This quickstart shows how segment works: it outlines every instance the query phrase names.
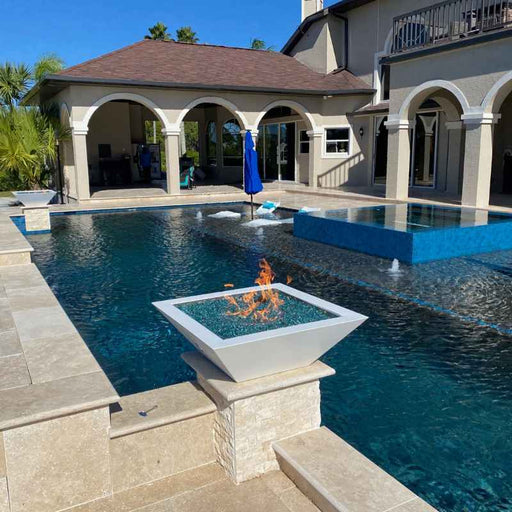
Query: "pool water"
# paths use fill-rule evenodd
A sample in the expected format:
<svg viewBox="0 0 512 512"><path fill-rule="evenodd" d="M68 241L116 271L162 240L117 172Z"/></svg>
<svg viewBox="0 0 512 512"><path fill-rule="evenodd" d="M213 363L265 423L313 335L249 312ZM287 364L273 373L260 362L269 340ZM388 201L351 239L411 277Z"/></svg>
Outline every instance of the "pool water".
<svg viewBox="0 0 512 512"><path fill-rule="evenodd" d="M512 511L512 330L511 315L512 253L508 252L403 268L399 274L388 272L389 261L294 238L289 225L271 226L262 232L242 226L248 220L210 219L206 216L227 207L202 207L203 219L196 219L197 207L137 212L52 217L52 234L28 237L35 250L34 260L120 394L128 394L188 380L194 376L178 356L191 347L150 303L154 301L220 291L228 281L238 287L252 286L260 258L266 256L282 283L288 274L294 278L292 286L370 317L368 321L322 358L338 372L322 382L323 423L441 511ZM229 207L247 215L247 206Z"/></svg>

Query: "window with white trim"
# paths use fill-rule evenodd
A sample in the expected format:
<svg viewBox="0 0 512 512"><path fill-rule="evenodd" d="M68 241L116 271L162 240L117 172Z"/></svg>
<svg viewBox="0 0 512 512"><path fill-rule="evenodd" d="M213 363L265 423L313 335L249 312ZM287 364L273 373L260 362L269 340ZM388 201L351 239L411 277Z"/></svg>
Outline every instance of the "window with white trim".
<svg viewBox="0 0 512 512"><path fill-rule="evenodd" d="M343 128L327 128L325 131L325 153L328 155L348 155L350 147L350 128Z"/></svg>
<svg viewBox="0 0 512 512"><path fill-rule="evenodd" d="M301 130L299 133L299 153L302 154L309 154L310 150L310 141L308 133L307 135L307 130Z"/></svg>

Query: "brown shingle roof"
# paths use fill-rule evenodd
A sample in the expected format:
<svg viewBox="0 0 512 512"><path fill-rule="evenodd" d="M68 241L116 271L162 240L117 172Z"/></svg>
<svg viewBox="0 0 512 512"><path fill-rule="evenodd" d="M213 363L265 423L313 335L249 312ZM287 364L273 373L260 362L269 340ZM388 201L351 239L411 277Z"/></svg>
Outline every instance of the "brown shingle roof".
<svg viewBox="0 0 512 512"><path fill-rule="evenodd" d="M70 79L74 81L93 81L144 82L149 85L186 86L204 86L222 89L282 91L327 94L335 93L368 92L372 90L370 86L347 71L341 71L325 75L313 71L295 59L277 52L198 44L193 44L148 40L144 40L67 69L48 78Z"/></svg>

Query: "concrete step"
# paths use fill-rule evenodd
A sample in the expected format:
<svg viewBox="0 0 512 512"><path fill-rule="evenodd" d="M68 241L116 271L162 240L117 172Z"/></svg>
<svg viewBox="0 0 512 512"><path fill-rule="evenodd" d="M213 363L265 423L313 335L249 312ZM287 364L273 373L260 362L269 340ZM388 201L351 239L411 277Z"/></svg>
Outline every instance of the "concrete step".
<svg viewBox="0 0 512 512"><path fill-rule="evenodd" d="M433 508L327 428L323 427L277 442L273 444L281 469L295 484L322 512L436 512Z"/></svg>

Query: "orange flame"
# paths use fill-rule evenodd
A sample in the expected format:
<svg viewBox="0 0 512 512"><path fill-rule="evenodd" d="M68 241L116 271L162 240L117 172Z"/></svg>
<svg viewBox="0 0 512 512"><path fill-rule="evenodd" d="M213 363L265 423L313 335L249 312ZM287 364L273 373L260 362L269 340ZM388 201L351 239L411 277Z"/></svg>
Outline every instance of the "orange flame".
<svg viewBox="0 0 512 512"><path fill-rule="evenodd" d="M251 316L256 320L261 322L274 320L278 317L280 310L280 306L285 302L279 297L279 293L272 288L271 285L275 278L275 274L267 261L263 259L259 262L260 270L259 274L254 283L260 286L259 291L255 291L244 294L241 298L241 304L232 296L225 296L228 303L235 309L227 311L226 315L233 316L239 316L243 318L247 318Z"/></svg>

